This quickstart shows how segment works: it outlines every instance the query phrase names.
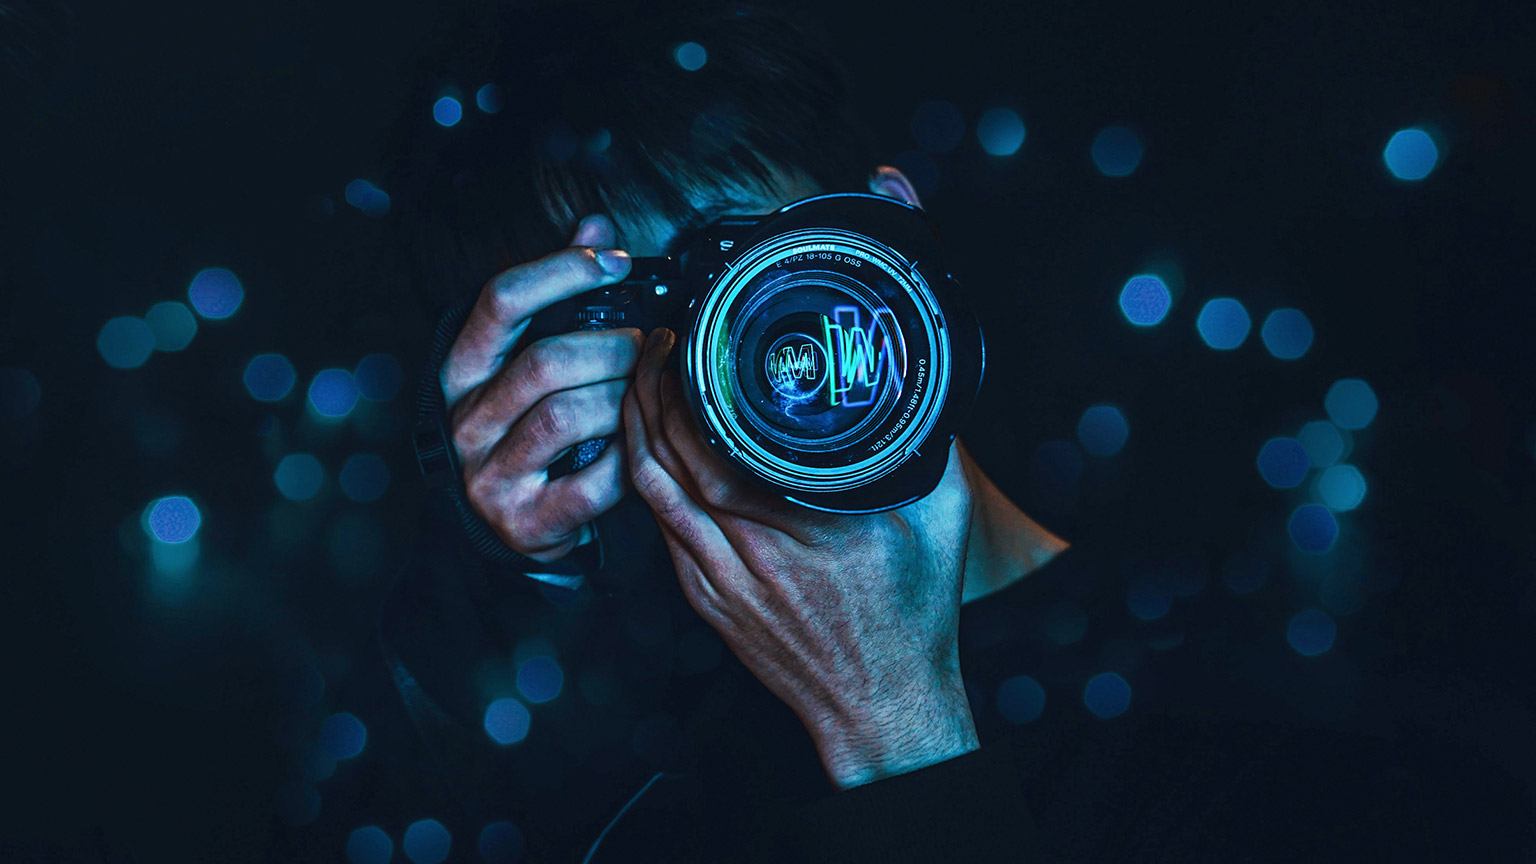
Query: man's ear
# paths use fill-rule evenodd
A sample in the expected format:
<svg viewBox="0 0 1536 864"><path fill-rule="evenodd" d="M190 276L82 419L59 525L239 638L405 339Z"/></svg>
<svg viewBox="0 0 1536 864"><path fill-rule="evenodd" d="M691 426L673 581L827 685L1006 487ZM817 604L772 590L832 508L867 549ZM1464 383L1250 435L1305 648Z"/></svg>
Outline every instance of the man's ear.
<svg viewBox="0 0 1536 864"><path fill-rule="evenodd" d="M910 180L899 170L891 166L881 165L876 168L870 177L869 186L871 192L903 201L914 206L921 206L918 196Z"/></svg>

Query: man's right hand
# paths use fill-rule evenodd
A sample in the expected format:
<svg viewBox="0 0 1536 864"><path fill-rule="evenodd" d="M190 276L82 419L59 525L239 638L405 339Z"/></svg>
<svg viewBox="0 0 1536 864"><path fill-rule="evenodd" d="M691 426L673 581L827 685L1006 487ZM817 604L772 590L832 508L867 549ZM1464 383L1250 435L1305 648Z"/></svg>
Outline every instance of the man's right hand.
<svg viewBox="0 0 1536 864"><path fill-rule="evenodd" d="M605 216L590 216L582 220L569 247L498 274L487 283L444 362L441 377L455 447L461 463L468 502L510 548L542 562L560 559L584 539L591 520L617 503L623 492L622 447L608 446L595 462L569 475L550 480L547 467L580 441L617 434L621 428L621 402L640 353L643 338L637 329L573 332L537 340L508 360L507 355L521 337L533 315L553 303L624 278L632 265L628 254L612 248L617 232Z"/></svg>

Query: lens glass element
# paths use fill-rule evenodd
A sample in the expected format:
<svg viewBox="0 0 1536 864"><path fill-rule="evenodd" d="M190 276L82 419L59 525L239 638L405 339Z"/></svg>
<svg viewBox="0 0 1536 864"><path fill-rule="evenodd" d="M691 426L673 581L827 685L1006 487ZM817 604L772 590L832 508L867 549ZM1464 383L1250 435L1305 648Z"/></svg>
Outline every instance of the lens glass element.
<svg viewBox="0 0 1536 864"><path fill-rule="evenodd" d="M764 434L789 445L821 450L835 447L861 432L868 422L895 399L903 376L899 330L889 309L861 285L831 270L794 270L778 268L775 279L765 280L735 319L733 338L739 394L751 409L744 417Z"/></svg>
<svg viewBox="0 0 1536 864"><path fill-rule="evenodd" d="M835 491L863 485L893 470L915 452L940 413L948 384L949 342L935 297L914 268L891 249L863 235L838 229L803 229L771 237L745 252L707 293L691 335L687 361L707 433L735 459L758 475L788 489Z"/></svg>

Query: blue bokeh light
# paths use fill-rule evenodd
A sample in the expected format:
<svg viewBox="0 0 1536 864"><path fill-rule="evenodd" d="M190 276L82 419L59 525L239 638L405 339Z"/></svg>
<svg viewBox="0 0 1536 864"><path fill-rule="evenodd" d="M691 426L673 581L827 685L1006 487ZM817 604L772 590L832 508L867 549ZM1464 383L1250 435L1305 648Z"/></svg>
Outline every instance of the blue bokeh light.
<svg viewBox="0 0 1536 864"><path fill-rule="evenodd" d="M394 845L388 834L379 827L370 825L358 828L350 833L346 845L346 854L350 864L387 864L393 856Z"/></svg>
<svg viewBox="0 0 1536 864"><path fill-rule="evenodd" d="M706 65L708 57L706 49L700 44L693 42L684 42L674 50L674 59L678 66L687 71L696 71Z"/></svg>
<svg viewBox="0 0 1536 864"><path fill-rule="evenodd" d="M1344 436L1337 427L1327 421L1312 421L1302 427L1297 438L1304 449L1312 466L1325 467L1335 464L1345 454L1346 444Z"/></svg>
<svg viewBox="0 0 1536 864"><path fill-rule="evenodd" d="M558 663L552 657L538 656L524 661L519 667L517 675L517 686L519 691L527 701L537 704L551 701L559 695L563 684L563 673Z"/></svg>
<svg viewBox="0 0 1536 864"><path fill-rule="evenodd" d="M1288 522L1288 532L1295 546L1304 552L1321 553L1331 548L1339 533L1339 526L1333 514L1327 507L1316 504L1304 504L1294 510Z"/></svg>
<svg viewBox="0 0 1536 864"><path fill-rule="evenodd" d="M31 415L40 403L41 395L41 388L37 380L28 370L18 367L0 367L0 419L18 419Z"/></svg>
<svg viewBox="0 0 1536 864"><path fill-rule="evenodd" d="M437 820L428 818L417 821L408 826L402 838L401 847L408 859L415 864L439 864L448 858L451 848L451 835L444 825Z"/></svg>
<svg viewBox="0 0 1536 864"><path fill-rule="evenodd" d="M441 97L434 103L432 111L434 120L443 127L452 127L459 123L463 115L463 108L458 99L446 95Z"/></svg>
<svg viewBox="0 0 1536 864"><path fill-rule="evenodd" d="M345 189L345 200L366 215L372 217L381 217L389 212L391 202L388 194L365 179L359 178L350 182Z"/></svg>
<svg viewBox="0 0 1536 864"><path fill-rule="evenodd" d="M1316 656L1331 649L1336 639L1337 627L1333 619L1320 609L1308 609L1299 612L1291 618L1287 628L1286 637L1292 648L1304 656Z"/></svg>
<svg viewBox="0 0 1536 864"><path fill-rule="evenodd" d="M922 149L932 152L949 152L959 145L965 134L965 123L963 115L955 105L947 101L938 100L921 103L915 108L910 121L910 130L914 140Z"/></svg>
<svg viewBox="0 0 1536 864"><path fill-rule="evenodd" d="M988 154L1001 157L1014 155L1020 149L1026 138L1026 126L1016 111L1006 108L994 108L983 113L978 122L976 131L979 142Z"/></svg>
<svg viewBox="0 0 1536 864"><path fill-rule="evenodd" d="M1319 477L1317 483L1317 492L1325 505L1335 511L1346 511L1355 509L1363 500L1367 491L1367 484L1360 471L1354 465L1340 464L1327 468Z"/></svg>
<svg viewBox="0 0 1536 864"><path fill-rule="evenodd" d="M373 502L381 498L390 483L390 474L387 465L381 457L370 453L359 453L348 458L338 475L338 482L345 496L350 500L361 503Z"/></svg>
<svg viewBox="0 0 1536 864"><path fill-rule="evenodd" d="M352 758L361 753L366 743L367 733L365 726L356 716L348 712L339 712L328 717L322 722L317 740L320 745L336 759L340 760Z"/></svg>
<svg viewBox="0 0 1536 864"><path fill-rule="evenodd" d="M1217 350L1232 350L1242 345L1251 330L1251 318L1241 302L1232 298L1215 298L1205 304L1197 319L1197 329L1203 341L1211 348Z"/></svg>
<svg viewBox="0 0 1536 864"><path fill-rule="evenodd" d="M1030 722L1041 716L1045 703L1046 695L1040 684L1033 678L1027 675L1020 675L1008 679L1001 684L998 690L996 701L997 708L1010 723L1021 724Z"/></svg>
<svg viewBox="0 0 1536 864"><path fill-rule="evenodd" d="M488 824L480 833L477 844L477 849L481 859L489 864L515 864L521 860L525 843L522 832L514 825L504 820Z"/></svg>
<svg viewBox="0 0 1536 864"><path fill-rule="evenodd" d="M273 353L264 353L256 356L248 363L243 376L243 382L249 394L258 401L269 402L279 401L290 393L296 381L296 374L293 366L284 355Z"/></svg>
<svg viewBox="0 0 1536 864"><path fill-rule="evenodd" d="M1161 322L1170 310L1172 299L1171 294L1164 280L1155 275L1143 274L1132 277L1123 287L1119 297L1119 304L1123 314L1134 326L1152 326Z"/></svg>
<svg viewBox="0 0 1536 864"><path fill-rule="evenodd" d="M176 352L185 349L191 342L197 331L197 323L195 317L185 304L174 301L166 301L152 306L144 316L145 322L153 334L155 349L164 352Z"/></svg>
<svg viewBox="0 0 1536 864"><path fill-rule="evenodd" d="M1332 422L1343 429L1356 430L1366 428L1373 420L1379 407L1378 399L1370 386L1362 379L1342 379L1332 385L1325 396L1324 407Z"/></svg>
<svg viewBox="0 0 1536 864"><path fill-rule="evenodd" d="M1314 330L1309 320L1302 311L1291 308L1273 310L1265 319L1260 334L1264 345L1271 355L1278 359L1291 360L1304 356L1311 346L1314 338Z"/></svg>
<svg viewBox="0 0 1536 864"><path fill-rule="evenodd" d="M404 373L400 362L390 354L376 353L363 357L354 369L353 376L361 397L373 401L387 401L396 395L403 383Z"/></svg>
<svg viewBox="0 0 1536 864"><path fill-rule="evenodd" d="M345 416L350 413L357 403L359 396L358 386L351 373L344 369L333 368L318 372L312 381L308 391L308 399L310 404L318 414L324 417L336 418Z"/></svg>
<svg viewBox="0 0 1536 864"><path fill-rule="evenodd" d="M167 496L155 500L147 509L144 521L145 530L154 539L167 544L184 544L195 536L201 525L201 514L195 503L185 496Z"/></svg>
<svg viewBox="0 0 1536 864"><path fill-rule="evenodd" d="M318 817L321 806L321 795L312 785L301 780L292 780L282 785L277 789L275 807L278 817L287 824L295 827L310 824Z"/></svg>
<svg viewBox="0 0 1536 864"><path fill-rule="evenodd" d="M1143 157L1143 146L1135 132L1125 126L1109 126L1098 133L1091 146L1092 159L1100 172L1109 177L1122 177L1127 176L1135 171Z"/></svg>
<svg viewBox="0 0 1536 864"><path fill-rule="evenodd" d="M1095 715L1101 718L1112 718L1124 713L1129 705L1132 693L1129 683L1117 673L1107 672L1093 676L1086 684L1083 697L1086 707Z"/></svg>
<svg viewBox="0 0 1536 864"><path fill-rule="evenodd" d="M531 722L531 715L525 706L515 698L504 698L493 701L484 714L483 725L486 732L497 743L505 746L517 743L523 740L528 733Z"/></svg>
<svg viewBox="0 0 1536 864"><path fill-rule="evenodd" d="M1283 437L1270 438L1261 448L1256 461L1259 472L1267 484L1275 488L1293 488L1301 484L1311 466L1306 450L1297 439Z"/></svg>
<svg viewBox="0 0 1536 864"><path fill-rule="evenodd" d="M1399 180L1414 181L1422 180L1432 172L1439 158L1438 148L1429 134L1422 129L1408 128L1396 132L1383 150L1383 158L1389 171Z"/></svg>
<svg viewBox="0 0 1536 864"><path fill-rule="evenodd" d="M242 283L232 272L224 268L209 268L198 272L192 279L188 289L189 300L197 313L207 319L216 320L226 319L234 314L243 302L244 292Z"/></svg>
<svg viewBox="0 0 1536 864"><path fill-rule="evenodd" d="M488 83L479 88L476 92L475 102L479 110L487 114L496 114L502 110L504 103L502 91L497 85Z"/></svg>
<svg viewBox="0 0 1536 864"><path fill-rule="evenodd" d="M96 342L98 351L109 366L120 369L131 369L141 367L155 349L155 338L151 329L142 319L131 316L120 316L108 320L99 332Z"/></svg>
<svg viewBox="0 0 1536 864"><path fill-rule="evenodd" d="M1122 449L1128 438L1128 424L1122 412L1116 407L1109 405L1098 405L1088 408L1082 415L1077 426L1077 436L1084 450L1093 455L1103 457L1113 456Z"/></svg>
<svg viewBox="0 0 1536 864"><path fill-rule="evenodd" d="M298 501L308 500L316 495L324 483L325 473L322 465L314 455L306 453L294 453L286 456L280 461L274 472L274 481L280 493L289 500Z"/></svg>

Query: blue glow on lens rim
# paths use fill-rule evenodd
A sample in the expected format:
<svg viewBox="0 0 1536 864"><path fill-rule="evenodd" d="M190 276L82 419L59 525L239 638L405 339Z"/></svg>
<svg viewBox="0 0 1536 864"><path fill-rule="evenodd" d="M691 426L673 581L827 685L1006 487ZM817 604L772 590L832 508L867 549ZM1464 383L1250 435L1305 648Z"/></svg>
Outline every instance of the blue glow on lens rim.
<svg viewBox="0 0 1536 864"><path fill-rule="evenodd" d="M895 251L860 234L836 229L805 229L776 235L743 253L717 284L708 291L691 334L685 356L708 429L719 434L734 457L749 470L772 483L800 492L836 492L862 487L896 470L925 443L938 419L949 387L952 366L949 334L936 298L922 277ZM718 343L731 303L756 276L786 256L813 251L835 251L874 264L887 274L921 311L927 343L932 349L931 389L901 433L869 459L838 468L823 468L791 463L761 448L731 414L718 408L712 393L730 394L731 364L727 352L709 350ZM903 369L909 365L903 355Z"/></svg>

